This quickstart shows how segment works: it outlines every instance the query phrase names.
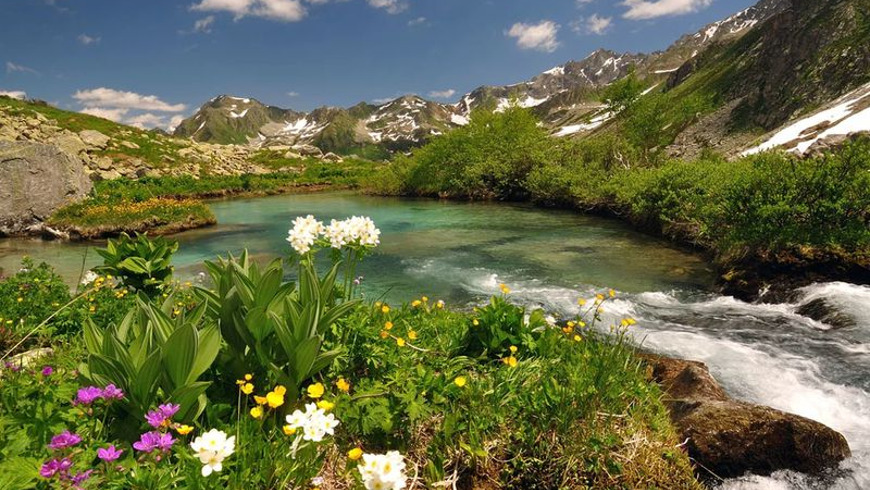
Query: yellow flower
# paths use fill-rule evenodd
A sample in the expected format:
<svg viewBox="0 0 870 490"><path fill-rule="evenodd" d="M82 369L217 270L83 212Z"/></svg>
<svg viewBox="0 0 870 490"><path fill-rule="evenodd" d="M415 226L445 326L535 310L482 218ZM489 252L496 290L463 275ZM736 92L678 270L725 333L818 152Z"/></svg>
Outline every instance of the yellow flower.
<svg viewBox="0 0 870 490"><path fill-rule="evenodd" d="M181 424L183 425L177 425L175 428L178 434L182 435L186 435L190 433L193 429L193 427L191 426L185 425Z"/></svg>
<svg viewBox="0 0 870 490"><path fill-rule="evenodd" d="M350 384L343 378L338 378L340 379L336 381L336 387L341 391L346 393L349 392L350 388Z"/></svg>
<svg viewBox="0 0 870 490"><path fill-rule="evenodd" d="M479 326L479 322L478 319L473 319L472 324L475 326Z"/></svg>
<svg viewBox="0 0 870 490"><path fill-rule="evenodd" d="M382 330L380 333L380 337L383 339L387 339L389 337L389 333L385 330Z"/></svg>
<svg viewBox="0 0 870 490"><path fill-rule="evenodd" d="M562 329L562 330L564 333L569 334L573 331L573 328L567 326Z"/></svg>
<svg viewBox="0 0 870 490"><path fill-rule="evenodd" d="M265 405L267 402L267 397L259 396L255 395L254 398L255 403L257 403L259 405Z"/></svg>
<svg viewBox="0 0 870 490"><path fill-rule="evenodd" d="M438 300L436 304L436 308L441 309L443 309L445 306L445 302L442 300Z"/></svg>
<svg viewBox="0 0 870 490"><path fill-rule="evenodd" d="M324 385L319 382L308 386L307 393L310 398L317 399L322 397L325 391Z"/></svg>
<svg viewBox="0 0 870 490"><path fill-rule="evenodd" d="M246 381L251 381L253 377L253 375L251 374L245 374L244 379Z"/></svg>
<svg viewBox="0 0 870 490"><path fill-rule="evenodd" d="M608 295L612 298L616 296L616 293L614 289L610 289Z"/></svg>
<svg viewBox="0 0 870 490"><path fill-rule="evenodd" d="M599 302L603 301L605 299L603 294L596 294L596 301Z"/></svg>
<svg viewBox="0 0 870 490"><path fill-rule="evenodd" d="M578 342L582 341L582 337L579 335L575 335L574 337L574 341Z"/></svg>
<svg viewBox="0 0 870 490"><path fill-rule="evenodd" d="M515 354L517 352L518 348L516 346L512 345L509 349L512 354Z"/></svg>
<svg viewBox="0 0 870 490"><path fill-rule="evenodd" d="M511 291L509 287L505 284L500 284L499 287L502 293L506 295L510 293Z"/></svg>
<svg viewBox="0 0 870 490"><path fill-rule="evenodd" d="M244 383L244 384L240 386L240 391L246 395L250 395L253 391L254 389L254 385L250 383Z"/></svg>
<svg viewBox="0 0 870 490"><path fill-rule="evenodd" d="M459 387L461 388L465 386L467 382L466 378L463 376L459 376L454 379L454 384Z"/></svg>
<svg viewBox="0 0 870 490"><path fill-rule="evenodd" d="M292 436L296 433L296 429L292 427L289 425L284 425L282 428L284 434L288 436Z"/></svg>
<svg viewBox="0 0 870 490"><path fill-rule="evenodd" d="M408 332L408 338L411 340L415 340L418 338L417 333L413 330L412 330Z"/></svg>
<svg viewBox="0 0 870 490"><path fill-rule="evenodd" d="M421 306L422 302L419 300L415 300L411 303L412 307L416 308L420 306Z"/></svg>
<svg viewBox="0 0 870 490"><path fill-rule="evenodd" d="M258 419L262 418L263 414L263 408L260 406L255 406L257 407L254 407L250 410L250 414L253 418Z"/></svg>
<svg viewBox="0 0 870 490"><path fill-rule="evenodd" d="M567 327L574 328L576 325L577 324L573 321L568 321L566 324Z"/></svg>
<svg viewBox="0 0 870 490"><path fill-rule="evenodd" d="M356 447L347 452L347 456L349 460L355 461L359 460L362 456L363 455L363 451L360 447Z"/></svg>
<svg viewBox="0 0 870 490"><path fill-rule="evenodd" d="M517 359L513 356L509 356L509 357L503 359L503 362L507 365L511 367L516 367L518 363Z"/></svg>
<svg viewBox="0 0 870 490"><path fill-rule="evenodd" d="M586 300L581 298L582 299L578 299L578 305L580 306L584 306L586 304Z"/></svg>
<svg viewBox="0 0 870 490"><path fill-rule="evenodd" d="M284 404L284 396L287 390L282 386L278 386L271 392L266 395L266 400L270 408L278 408Z"/></svg>
<svg viewBox="0 0 870 490"><path fill-rule="evenodd" d="M425 303L429 301L429 298L426 296L422 296L422 298L421 299L423 303Z"/></svg>
<svg viewBox="0 0 870 490"><path fill-rule="evenodd" d="M388 321L387 321L384 326L384 329L388 331L392 329L394 325L393 324L392 322Z"/></svg>
<svg viewBox="0 0 870 490"><path fill-rule="evenodd" d="M385 314L390 312L390 308L388 305L384 304L381 308L381 312Z"/></svg>
<svg viewBox="0 0 870 490"><path fill-rule="evenodd" d="M335 404L326 400L319 400L321 401L317 402L317 407L325 411L328 411L334 408Z"/></svg>
<svg viewBox="0 0 870 490"><path fill-rule="evenodd" d="M637 323L634 319L630 318L627 318L626 320L629 326L635 325Z"/></svg>
<svg viewBox="0 0 870 490"><path fill-rule="evenodd" d="M399 347L403 347L406 345L406 341L402 338L400 337L396 339L397 346Z"/></svg>

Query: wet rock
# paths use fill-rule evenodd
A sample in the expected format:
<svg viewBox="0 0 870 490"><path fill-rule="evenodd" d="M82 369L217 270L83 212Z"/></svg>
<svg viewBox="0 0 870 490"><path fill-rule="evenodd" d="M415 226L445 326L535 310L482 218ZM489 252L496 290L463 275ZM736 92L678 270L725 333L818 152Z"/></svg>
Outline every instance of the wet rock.
<svg viewBox="0 0 870 490"><path fill-rule="evenodd" d="M18 234L25 233L27 227L43 221L61 206L83 198L90 192L92 185L85 172L83 163L79 158L51 145L28 142L0 143L0 219L0 234Z"/></svg>
<svg viewBox="0 0 870 490"><path fill-rule="evenodd" d="M823 298L817 298L800 306L797 310L798 314L815 320L830 326L835 329L855 327L857 324L856 320L847 314L840 311L830 304Z"/></svg>
<svg viewBox="0 0 870 490"><path fill-rule="evenodd" d="M697 471L702 478L712 475L722 478L736 477L749 473L767 475L779 470L790 470L813 474L832 468L851 455L847 441L841 434L818 422L771 408L730 399L710 374L706 366L700 362L676 360L652 355L645 355L652 376L662 387L666 394L664 401L669 410L671 419L685 443L689 455L697 465Z"/></svg>
<svg viewBox="0 0 870 490"><path fill-rule="evenodd" d="M106 149L109 143L110 137L98 131L92 130L83 130L78 133L81 140L91 149Z"/></svg>

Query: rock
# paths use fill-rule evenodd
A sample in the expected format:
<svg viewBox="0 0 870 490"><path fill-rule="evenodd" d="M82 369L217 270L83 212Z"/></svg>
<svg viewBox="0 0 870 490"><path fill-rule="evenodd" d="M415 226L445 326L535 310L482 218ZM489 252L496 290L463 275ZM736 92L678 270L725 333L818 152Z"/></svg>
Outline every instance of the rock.
<svg viewBox="0 0 870 490"><path fill-rule="evenodd" d="M697 463L699 476L711 473L720 478L729 478L751 473L763 475L786 469L806 473L819 473L834 466L851 455L847 441L841 434L818 422L771 408L730 399L710 374L706 366L700 362L676 360L652 355L644 355L653 377L662 387L666 394L664 401L669 410L671 419L685 443L689 456Z"/></svg>
<svg viewBox="0 0 870 490"><path fill-rule="evenodd" d="M52 354L53 353L53 349L45 347L46 348L37 348L12 356L6 361L10 365L25 369L33 366L41 359Z"/></svg>
<svg viewBox="0 0 870 490"><path fill-rule="evenodd" d="M25 231L26 227L44 220L60 207L83 198L90 192L92 185L85 172L81 160L76 156L65 152L55 146L29 142L0 143L0 210L0 232L7 234L19 234Z"/></svg>
<svg viewBox="0 0 870 490"><path fill-rule="evenodd" d="M327 153L321 157L323 161L325 161L333 163L341 163L345 160L342 157L334 153L330 152L328 153Z"/></svg>
<svg viewBox="0 0 870 490"><path fill-rule="evenodd" d="M110 137L98 131L92 130L83 130L78 133L81 140L91 149L106 149L110 140Z"/></svg>
<svg viewBox="0 0 870 490"><path fill-rule="evenodd" d="M113 160L109 157L101 157L96 160L97 168L100 170L107 171L112 169L114 164Z"/></svg>
<svg viewBox="0 0 870 490"><path fill-rule="evenodd" d="M288 159L300 159L301 157L302 156L298 153L293 151L288 151L283 154L283 158Z"/></svg>
<svg viewBox="0 0 870 490"><path fill-rule="evenodd" d="M123 177L117 170L111 169L107 171L99 170L91 175L96 180L115 180Z"/></svg>
<svg viewBox="0 0 870 490"><path fill-rule="evenodd" d="M307 156L319 158L323 156L323 153L321 149L315 146L311 145L298 145L292 147L292 150L298 153L303 156Z"/></svg>
<svg viewBox="0 0 870 490"><path fill-rule="evenodd" d="M824 298L816 298L804 304L800 305L796 311L800 315L805 316L830 326L835 329L856 327L857 323L856 319L841 311L827 302Z"/></svg>
<svg viewBox="0 0 870 490"><path fill-rule="evenodd" d="M138 149L141 147L137 144L129 141L124 140L119 143L119 145L129 149Z"/></svg>
<svg viewBox="0 0 870 490"><path fill-rule="evenodd" d="M49 143L57 147L61 150L72 155L78 155L87 151L87 147L78 135L73 133L65 132L50 139L48 142Z"/></svg>

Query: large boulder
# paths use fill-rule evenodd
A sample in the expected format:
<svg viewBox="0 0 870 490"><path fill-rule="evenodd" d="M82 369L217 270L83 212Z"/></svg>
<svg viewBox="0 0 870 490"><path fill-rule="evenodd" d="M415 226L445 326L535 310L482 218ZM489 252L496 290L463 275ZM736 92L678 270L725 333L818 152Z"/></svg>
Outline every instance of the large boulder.
<svg viewBox="0 0 870 490"><path fill-rule="evenodd" d="M97 149L101 150L106 149L110 140L110 137L98 131L92 130L81 130L78 134L83 143L91 149Z"/></svg>
<svg viewBox="0 0 870 490"><path fill-rule="evenodd" d="M661 385L666 394L664 401L669 411L671 419L681 436L689 455L697 464L699 476L708 478L711 474L721 478L737 477L747 473L767 475L779 470L791 470L806 473L819 473L834 466L851 455L847 441L841 434L818 422L771 408L730 399L703 363L646 355L652 378Z"/></svg>
<svg viewBox="0 0 870 490"><path fill-rule="evenodd" d="M80 137L74 133L64 132L50 139L48 142L66 153L77 156L86 152L87 151L87 147Z"/></svg>
<svg viewBox="0 0 870 490"><path fill-rule="evenodd" d="M82 161L76 156L63 151L56 146L29 142L0 142L0 234L24 234L28 228L43 221L57 209L62 206L83 198L91 191L92 184L85 172Z"/></svg>
<svg viewBox="0 0 870 490"><path fill-rule="evenodd" d="M299 145L291 147L293 151L303 156L310 157L321 158L323 155L323 151L319 148L312 145L305 144L303 145Z"/></svg>

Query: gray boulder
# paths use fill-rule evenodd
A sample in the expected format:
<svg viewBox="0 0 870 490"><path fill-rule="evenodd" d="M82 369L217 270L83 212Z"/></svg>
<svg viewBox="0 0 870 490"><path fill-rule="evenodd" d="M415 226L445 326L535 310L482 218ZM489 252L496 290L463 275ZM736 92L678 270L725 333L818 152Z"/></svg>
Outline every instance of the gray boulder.
<svg viewBox="0 0 870 490"><path fill-rule="evenodd" d="M334 153L330 152L322 156L322 160L327 162L334 163L341 163L345 160L342 157Z"/></svg>
<svg viewBox="0 0 870 490"><path fill-rule="evenodd" d="M87 147L79 136L73 133L66 132L56 136L47 142L57 147L64 152L77 156L87 151Z"/></svg>
<svg viewBox="0 0 870 490"><path fill-rule="evenodd" d="M0 142L0 234L12 235L26 233L27 228L44 220L60 207L85 197L91 190L92 184L85 172L82 161L76 156L68 153L55 146L29 142Z"/></svg>
<svg viewBox="0 0 870 490"><path fill-rule="evenodd" d="M110 137L98 131L92 130L84 130L77 133L84 144L93 149L106 149L109 143Z"/></svg>
<svg viewBox="0 0 870 490"><path fill-rule="evenodd" d="M307 145L300 145L292 147L292 150L298 153L303 156L307 156L319 158L323 157L323 153L321 149L315 146L305 144Z"/></svg>

